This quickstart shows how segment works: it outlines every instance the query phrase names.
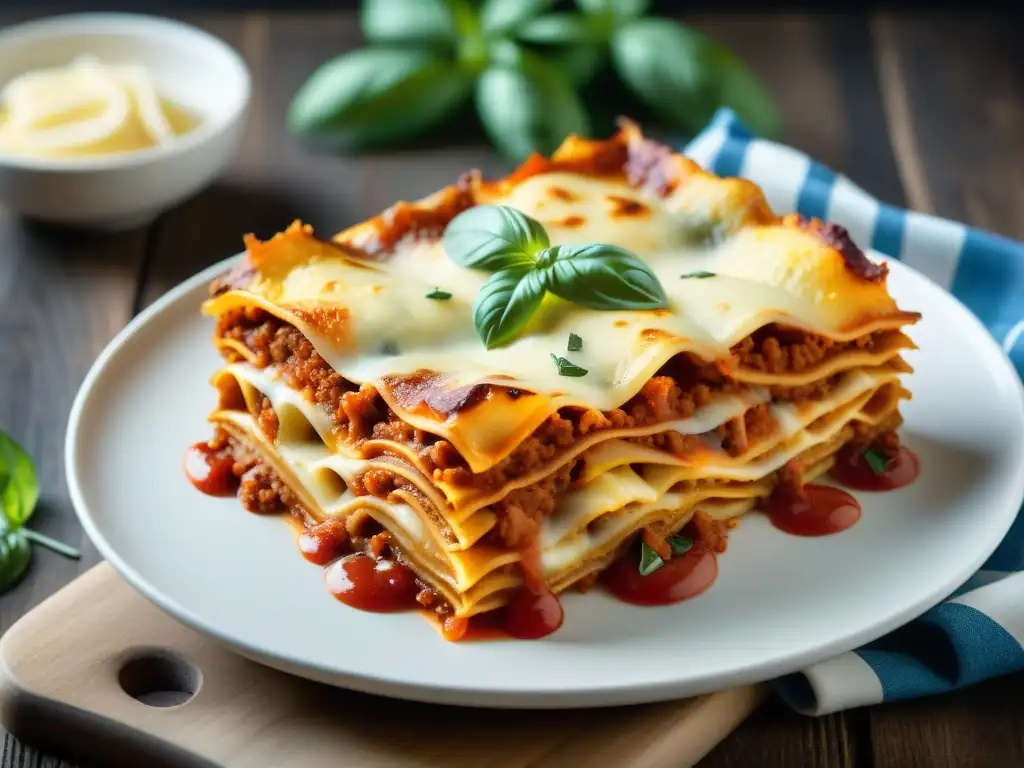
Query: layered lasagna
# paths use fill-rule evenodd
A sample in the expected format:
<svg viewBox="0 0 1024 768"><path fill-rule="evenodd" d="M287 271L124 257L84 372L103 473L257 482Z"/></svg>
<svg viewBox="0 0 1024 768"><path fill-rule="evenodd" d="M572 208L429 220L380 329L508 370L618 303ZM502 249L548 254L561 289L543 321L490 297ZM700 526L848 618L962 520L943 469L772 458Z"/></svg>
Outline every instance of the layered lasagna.
<svg viewBox="0 0 1024 768"><path fill-rule="evenodd" d="M847 493L810 482L827 473L866 487L898 486L914 475L914 457L899 446L901 376L910 370L900 354L914 345L903 330L920 316L898 307L886 288L887 267L868 258L839 226L794 215L775 217L757 186L743 179L716 177L626 123L605 142L570 137L551 158L532 157L507 178L488 182L475 173L419 202L400 202L377 217L326 239L299 222L266 241L247 236L245 262L213 283L204 311L216 321L214 341L225 363L212 379L217 395L213 437L190 452L189 473L202 490L235 492L251 512L289 514L301 525L300 549L325 567L327 585L342 601L371 610L418 608L439 618L448 639L460 639L479 622L503 627L517 638L544 635L562 623L558 594L599 584L631 602L670 603L706 588L737 519L751 510L768 511L790 532L826 533L856 520L856 502ZM620 247L644 262L663 288L667 302L655 309L595 309L548 292L521 331L504 345L486 346L474 322L474 303L490 274L458 264L445 249L445 229L463 212L483 204L514 209L542 225L552 245L596 243Z"/></svg>

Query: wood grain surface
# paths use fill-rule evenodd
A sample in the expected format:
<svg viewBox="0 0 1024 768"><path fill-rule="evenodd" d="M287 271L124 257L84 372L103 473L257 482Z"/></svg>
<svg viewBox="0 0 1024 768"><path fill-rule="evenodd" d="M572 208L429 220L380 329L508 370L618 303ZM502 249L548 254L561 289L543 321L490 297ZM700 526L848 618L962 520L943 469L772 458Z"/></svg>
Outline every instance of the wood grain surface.
<svg viewBox="0 0 1024 768"><path fill-rule="evenodd" d="M143 230L111 236L86 236L28 225L0 214L0 425L28 449L38 465L44 495L33 523L42 531L81 546L85 557L78 563L38 550L30 574L17 588L0 597L0 630L99 559L77 524L65 487L61 447L72 397L95 355L130 317L170 287L204 266L239 250L241 233L251 231L266 237L300 216L323 231L339 229L373 214L397 199L412 199L450 182L469 166L493 175L508 169L472 132L459 129L419 148L353 157L314 155L286 136L281 119L289 98L319 62L361 42L352 12L320 13L183 15L236 46L251 66L256 87L251 120L239 161L218 183ZM1024 53L1014 15L702 15L688 20L729 44L758 70L782 107L786 142L844 173L883 201L937 214L1024 239ZM1016 676L934 699L893 704L814 719L803 718L772 700L704 760L706 768L760 766L765 768L963 766L1024 766L1024 676ZM9 737L4 742L1 766L62 766ZM0 26L16 18L3 11Z"/></svg>

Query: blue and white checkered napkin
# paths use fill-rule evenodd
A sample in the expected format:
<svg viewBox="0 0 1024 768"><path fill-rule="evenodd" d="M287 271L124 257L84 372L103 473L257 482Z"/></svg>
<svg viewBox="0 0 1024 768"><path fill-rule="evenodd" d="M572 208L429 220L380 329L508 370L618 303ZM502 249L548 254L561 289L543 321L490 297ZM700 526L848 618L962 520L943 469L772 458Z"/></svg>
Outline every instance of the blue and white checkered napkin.
<svg viewBox="0 0 1024 768"><path fill-rule="evenodd" d="M762 186L773 209L780 214L794 211L836 222L846 227L855 242L902 261L950 291L966 305L1001 343L1021 375L1024 369L1024 245L961 224L884 205L848 180L792 148L754 137L731 110L723 109L685 149L687 156L719 175L745 177ZM1020 514L1004 541L980 570L947 600L883 639L810 667L777 682L777 690L795 709L808 714L821 714L886 701L920 697L960 688L986 679L1024 669L1024 516Z"/></svg>

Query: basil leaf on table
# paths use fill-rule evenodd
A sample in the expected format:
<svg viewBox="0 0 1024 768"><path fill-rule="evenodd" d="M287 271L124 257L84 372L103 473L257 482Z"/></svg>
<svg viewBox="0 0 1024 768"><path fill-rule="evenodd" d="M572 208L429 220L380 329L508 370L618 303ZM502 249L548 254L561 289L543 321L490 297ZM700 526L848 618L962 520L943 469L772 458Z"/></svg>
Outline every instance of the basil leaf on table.
<svg viewBox="0 0 1024 768"><path fill-rule="evenodd" d="M348 148L365 148L411 137L438 124L464 100L471 90L472 76L458 67L456 63L427 51L390 47L360 49L335 58L322 65L296 94L289 108L288 121L292 130L305 135L326 137Z"/></svg>
<svg viewBox="0 0 1024 768"><path fill-rule="evenodd" d="M646 263L619 246L602 244L576 246L572 245L552 246L542 256L539 263L550 260L550 275L548 279L548 290L559 297L590 309L607 310L630 310L663 308L667 306L667 298L659 281Z"/></svg>
<svg viewBox="0 0 1024 768"><path fill-rule="evenodd" d="M0 592L14 585L23 575L31 560L31 542L37 543L63 555L77 559L81 553L67 545L23 527L33 514L39 497L39 488L37 474L30 457L13 439L0 430L0 521Z"/></svg>
<svg viewBox="0 0 1024 768"><path fill-rule="evenodd" d="M720 43L711 40L709 55L716 106L730 107L759 135L769 138L777 138L781 133L781 118L771 96L758 79L736 54Z"/></svg>
<svg viewBox="0 0 1024 768"><path fill-rule="evenodd" d="M610 14L622 19L638 17L646 13L650 5L650 0L576 0L577 6L586 13L599 14Z"/></svg>
<svg viewBox="0 0 1024 768"><path fill-rule="evenodd" d="M38 479L31 459L25 451L7 435L0 430L0 510L3 514L3 520L8 528L19 528L26 523L34 511L39 495Z"/></svg>
<svg viewBox="0 0 1024 768"><path fill-rule="evenodd" d="M514 30L521 24L554 6L557 0L488 0L484 0L479 14L481 26L486 35L496 35L506 33Z"/></svg>
<svg viewBox="0 0 1024 768"><path fill-rule="evenodd" d="M518 38L526 42L542 44L559 44L563 45L590 42L595 40L593 25L587 17L581 14L567 13L554 13L532 19L523 24L516 32Z"/></svg>
<svg viewBox="0 0 1024 768"><path fill-rule="evenodd" d="M476 107L482 126L494 145L511 160L521 162L534 152L550 154L571 134L586 136L589 132L589 121L586 112L569 79L556 68L532 52L520 50L514 52L504 45L500 56L503 60L492 64L478 79L475 94Z"/></svg>
<svg viewBox="0 0 1024 768"><path fill-rule="evenodd" d="M499 346L513 338L528 322L541 303L545 294L544 273L529 266L518 266L499 271L492 275L480 290L473 306L474 324L487 349Z"/></svg>
<svg viewBox="0 0 1024 768"><path fill-rule="evenodd" d="M21 530L16 528L10 528L0 532L0 592L5 591L15 585L25 573L31 561L31 546Z"/></svg>
<svg viewBox="0 0 1024 768"><path fill-rule="evenodd" d="M695 30L668 19L646 18L632 21L617 28L612 39L612 54L616 71L633 92L651 108L675 126L694 134L702 128L720 105L732 107L754 130L767 136L775 136L778 130L778 116L768 94L740 60L724 46Z"/></svg>
<svg viewBox="0 0 1024 768"><path fill-rule="evenodd" d="M492 271L520 266L534 266L536 254L549 246L548 235L540 223L511 207L496 205L484 205L470 208L456 216L445 229L443 237L443 246L450 259L462 267Z"/></svg>
<svg viewBox="0 0 1024 768"><path fill-rule="evenodd" d="M361 27L365 37L372 43L428 42L437 43L454 42L457 33L446 0L363 0L360 16Z"/></svg>

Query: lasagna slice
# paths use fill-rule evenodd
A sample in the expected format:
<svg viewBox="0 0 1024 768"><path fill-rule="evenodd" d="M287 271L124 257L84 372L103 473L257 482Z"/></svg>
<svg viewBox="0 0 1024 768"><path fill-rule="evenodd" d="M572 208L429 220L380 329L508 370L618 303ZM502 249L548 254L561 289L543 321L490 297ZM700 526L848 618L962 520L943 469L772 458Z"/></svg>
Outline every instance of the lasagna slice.
<svg viewBox="0 0 1024 768"><path fill-rule="evenodd" d="M916 460L895 437L907 366L900 354L914 345L902 330L920 315L899 309L886 289L887 267L869 260L841 227L795 215L773 216L760 190L747 180L715 177L627 123L606 142L570 137L551 158L534 157L505 179L487 182L474 173L422 201L397 204L377 217L324 240L299 222L265 242L247 236L245 263L216 281L203 310L216 320L215 342L226 364L212 379L218 394L213 438L192 448L186 466L201 491L235 493L252 513L289 513L301 524L300 547L308 558L326 566L326 584L344 603L371 610L418 608L438 617L449 640L487 623L521 638L547 635L563 620L558 594L602 582L613 595L637 603L666 603L697 594L710 584L736 518L757 507L791 533L820 534L852 525L860 511L850 494L810 481L827 472L857 488L905 485L916 473ZM444 231L458 215L481 205L510 207L542 225L552 245L596 243L618 246L644 261L668 298L663 308L599 311L547 294L518 337L488 349L474 326L473 305L489 274L457 264L445 250Z"/></svg>

